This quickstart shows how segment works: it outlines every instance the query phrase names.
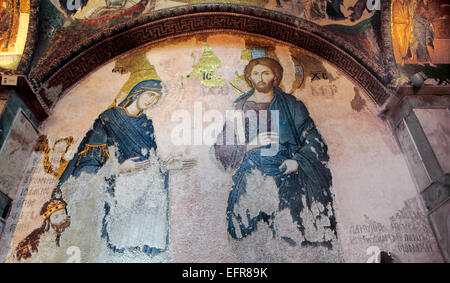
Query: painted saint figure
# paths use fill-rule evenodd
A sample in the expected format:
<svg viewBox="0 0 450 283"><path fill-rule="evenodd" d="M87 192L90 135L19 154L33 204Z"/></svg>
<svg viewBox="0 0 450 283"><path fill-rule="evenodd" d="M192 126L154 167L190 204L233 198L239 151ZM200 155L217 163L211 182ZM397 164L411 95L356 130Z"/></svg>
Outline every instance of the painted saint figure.
<svg viewBox="0 0 450 283"><path fill-rule="evenodd" d="M410 57L416 55L417 63L422 65L427 64L435 68L435 66L432 62L431 57L428 50L428 46L434 49L434 43L435 33L433 25L433 21L439 20L439 18L435 19L433 18L434 16L429 9L428 0L413 0L411 6L412 4L413 16L413 26L412 31L413 37L409 47L410 49Z"/></svg>
<svg viewBox="0 0 450 283"><path fill-rule="evenodd" d="M195 160L170 158L166 161L161 160L157 154L157 148L152 121L144 111L156 106L162 96L162 83L158 80L145 80L134 86L122 102L109 108L100 114L81 142L76 153L65 169L52 195L53 198L63 198L67 201L72 222L71 226L62 237L71 246L80 233L90 235L90 240L84 240L78 244L88 261L101 261L95 252L89 255L89 250L97 248L102 242L106 242L106 250L114 254L139 253L152 256L167 252L169 247L169 230L168 175L170 170L182 170L191 168L196 164ZM87 228L98 231L86 231ZM87 219L91 223L87 226Z"/></svg>
<svg viewBox="0 0 450 283"><path fill-rule="evenodd" d="M60 236L65 229L70 226L70 219L67 214L67 205L63 199L53 199L46 202L42 207L40 214L43 218L43 222L42 226L32 231L25 239L20 242L16 248L16 256L17 260L27 259L31 257L33 252L38 252L39 246L47 244L54 241L53 245L60 246ZM51 233L51 227L55 233ZM50 238L44 236L48 234Z"/></svg>
<svg viewBox="0 0 450 283"><path fill-rule="evenodd" d="M245 143L236 145L239 133L234 126L232 131L226 129L232 125L227 122L214 147L215 156L225 168L233 170L233 185L229 194L227 212L228 232L233 239L243 239L255 232L261 224L265 223L275 237L279 237L293 244L332 247L332 240L336 238L336 224L333 206L333 195L330 188L332 184L332 176L327 164L329 159L327 145L317 129L304 104L293 96L284 92L278 88L283 74L283 69L277 61L270 58L260 58L251 60L245 69L245 79L252 89L237 99L234 106L236 110L241 110L243 115L241 132L245 132ZM280 235L277 222L279 213L288 209L293 222L301 236L294 239ZM246 114L250 111L254 111L258 114L262 111L267 111L267 121L263 121L259 118L257 131L251 131L251 122ZM252 186L251 182L272 178L272 188L268 188L264 185ZM270 149L276 143L278 149L275 154L265 154L264 150ZM269 125L276 120L280 122L269 131L263 125ZM278 112L278 120L273 117L274 112ZM235 136L226 138L229 133ZM255 205L260 207L255 211ZM260 177L251 177L255 174Z"/></svg>
<svg viewBox="0 0 450 283"><path fill-rule="evenodd" d="M392 4L392 11L391 13L392 17L391 21L393 41L394 54L397 61L404 65L406 59L408 55L408 46L411 41L412 31L412 16L410 13L407 0L393 0L391 6Z"/></svg>
<svg viewBox="0 0 450 283"><path fill-rule="evenodd" d="M142 13L147 9L153 10L155 6L156 0L142 0L138 1L116 0L106 0L103 4L93 1L89 2L89 0L74 0L76 1L59 0L59 7L68 17L71 20L80 12L87 9L90 9L83 17L82 25L96 26L120 19L137 16ZM55 7L58 4L54 3Z"/></svg>
<svg viewBox="0 0 450 283"><path fill-rule="evenodd" d="M108 147L115 145L118 149L118 160L122 173L134 169L140 169L149 163L148 159L151 153L151 149L156 149L153 125L152 121L145 115L144 111L153 106L158 102L162 94L162 87L160 81L154 80L142 81L134 87L123 101L119 105L110 108L101 113L94 123L92 128L83 139L79 146L78 151L74 158L70 161L64 172L60 177L58 187L62 184L71 176L79 176L81 172L96 173L106 162L110 158Z"/></svg>

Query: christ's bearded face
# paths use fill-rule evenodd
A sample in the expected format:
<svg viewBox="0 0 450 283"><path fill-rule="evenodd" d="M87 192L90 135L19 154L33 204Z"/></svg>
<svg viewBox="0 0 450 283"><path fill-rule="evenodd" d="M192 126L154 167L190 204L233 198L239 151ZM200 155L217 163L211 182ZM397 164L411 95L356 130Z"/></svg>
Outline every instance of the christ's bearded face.
<svg viewBox="0 0 450 283"><path fill-rule="evenodd" d="M267 93L273 89L275 76L273 72L268 66L262 65L256 65L252 70L249 78L252 83L253 87L258 91L263 93Z"/></svg>

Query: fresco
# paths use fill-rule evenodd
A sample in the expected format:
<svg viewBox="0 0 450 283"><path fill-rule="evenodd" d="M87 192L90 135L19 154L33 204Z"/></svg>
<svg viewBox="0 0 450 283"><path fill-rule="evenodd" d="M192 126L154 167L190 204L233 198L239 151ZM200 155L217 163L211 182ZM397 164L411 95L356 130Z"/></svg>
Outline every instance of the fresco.
<svg viewBox="0 0 450 283"><path fill-rule="evenodd" d="M4 108L5 110L6 102L8 101L4 100L0 100L0 114L3 113Z"/></svg>
<svg viewBox="0 0 450 283"><path fill-rule="evenodd" d="M30 1L28 0L17 1L9 0L2 0L0 3L0 68L9 69L16 69L21 58L24 48L27 35L30 11Z"/></svg>
<svg viewBox="0 0 450 283"><path fill-rule="evenodd" d="M8 262L341 262L366 262L377 251L390 251L401 262L419 261L434 262L442 261L423 209L414 202L416 192L403 157L387 126L378 118L376 108L365 92L328 63L304 51L268 40L233 34L213 33L176 39L141 48L123 55L92 73L62 97L40 129L41 134L17 192L21 203L15 205L5 227L7 237L2 238L0 255ZM411 222L422 224L419 237L410 237L409 232L394 225L403 215L415 215ZM368 238L366 232L374 226L382 236L382 240Z"/></svg>
<svg viewBox="0 0 450 283"><path fill-rule="evenodd" d="M401 65L410 64L428 65L435 68L437 64L446 64L450 63L447 53L447 49L449 37L448 31L450 8L442 1L414 0L394 0L391 4L391 16L392 36L395 58L397 63Z"/></svg>
<svg viewBox="0 0 450 283"><path fill-rule="evenodd" d="M75 51L83 48L88 42L100 37L100 34L114 32L115 29L140 19L144 19L157 11L173 7L200 3L205 1L180 0L176 1L163 0L123 1L84 0L71 1L42 0L40 4L40 16L39 45L35 54L30 72L30 77L39 77L45 70L49 63L67 59ZM306 0L298 1L250 0L248 1L219 1L211 4L239 4L269 9L301 18L329 28L365 52L369 53L368 57L381 61L379 38L379 12L375 10L369 10L363 0L310 1Z"/></svg>
<svg viewBox="0 0 450 283"><path fill-rule="evenodd" d="M154 9L155 5L155 0L147 1L148 0L139 1L115 0L111 1L93 0L78 0L74 1L56 0L52 0L51 3L66 16L69 21L74 21L70 24L75 24L75 22L81 21L81 24L87 26L92 26L96 27L99 25L106 23L111 23L116 20L121 20L119 19L134 17L140 14L145 10Z"/></svg>
<svg viewBox="0 0 450 283"><path fill-rule="evenodd" d="M66 209L67 204L61 198L69 191L78 191L79 184L73 184L67 187L63 184L72 176L78 177L83 173L97 173L108 161L111 157L109 148L113 146L117 147L117 154L112 156L117 159L116 164L120 164L115 172L109 172L102 176L107 181L108 185L106 189L110 195L111 200L105 202L105 214L103 220L102 237L106 238L108 247L117 252L122 252L126 249L131 250L140 250L150 254L158 254L167 250L168 240L168 203L166 174L172 169L183 170L188 169L195 165L195 160L184 160L172 158L159 164L155 151L157 147L154 136L153 122L142 112L157 103L162 94L161 82L157 80L145 80L136 85L122 102L104 111L96 120L93 127L85 136L72 160L67 164L49 201L44 204L41 214L44 219L44 226L52 226L59 235L71 224ZM19 244L17 251L17 259L30 257L33 249L37 252L37 245L42 229L40 228ZM132 178L139 183L145 184L150 175L151 183L130 193L127 179ZM124 228L132 232L126 239L119 234ZM72 202L83 201L75 198L71 197ZM140 232L135 229L139 227L143 227ZM138 181L140 174L142 180Z"/></svg>
<svg viewBox="0 0 450 283"><path fill-rule="evenodd" d="M313 0L297 0L293 1L289 0L225 0L218 3L254 6L271 9L323 24L329 23L335 21L339 21L343 24L348 24L360 21L366 19L371 16L374 9L367 6L366 1L360 0L335 0L331 1ZM73 1L57 0L48 0L74 24L79 19L83 25L96 25L114 21L120 19L139 16L139 14L146 13L156 9L168 8L181 5L205 3L205 1L191 0L178 0L172 1L150 0L135 1L119 0L108 1L98 0L77 0Z"/></svg>
<svg viewBox="0 0 450 283"><path fill-rule="evenodd" d="M333 211L333 195L330 190L331 182L331 171L325 166L328 160L327 145L316 128L305 106L291 95L277 89L281 81L283 69L275 59L260 57L251 60L245 68L245 78L252 89L240 97L235 102L235 108L245 113L245 138L242 146L228 145L227 139L238 140L239 129L229 130L232 124L226 124L215 145L215 155L225 168L235 169L233 176L233 185L228 199L227 216L229 234L235 239L246 237L257 229L258 223L264 221L271 229L275 236L276 232L277 211L289 208L293 220L299 230L305 235L305 224L301 213L312 213L314 206L319 206L312 220L315 227L327 227L324 232L315 231L314 240L306 238L300 244L325 245L332 248L331 240L336 234L336 222ZM247 179L255 180L251 177L255 170L260 178L272 177L279 192L279 203L274 203L272 208L264 207L250 215L249 206L242 205L247 194L257 199L261 189L247 185ZM252 115L257 115L259 120L252 132ZM296 243L293 239L283 236L287 242ZM256 140L263 140L258 146ZM233 136L227 137L230 132Z"/></svg>
<svg viewBox="0 0 450 283"><path fill-rule="evenodd" d="M350 25L369 18L373 14L366 4L367 1L359 0L335 0L331 1L313 0L226 0L218 2L224 3L237 4L261 7L263 8L270 9L302 18L316 23L322 25L333 23L337 23ZM190 4L204 3L207 1L195 0L176 0L175 2Z"/></svg>

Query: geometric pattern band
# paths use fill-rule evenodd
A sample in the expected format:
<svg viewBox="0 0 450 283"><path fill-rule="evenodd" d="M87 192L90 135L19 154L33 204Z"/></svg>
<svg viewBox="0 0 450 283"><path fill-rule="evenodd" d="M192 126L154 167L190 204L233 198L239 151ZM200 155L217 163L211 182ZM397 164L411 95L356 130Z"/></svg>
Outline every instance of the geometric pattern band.
<svg viewBox="0 0 450 283"><path fill-rule="evenodd" d="M118 56L126 52L144 45L158 42L167 39L207 32L215 32L220 31L242 33L271 39L306 50L326 60L348 75L356 83L365 89L375 103L380 106L389 98L389 93L383 84L366 68L346 52L319 36L299 27L268 19L244 14L224 12L210 12L208 13L191 13L184 15L170 17L145 23L122 32L112 37L107 37L84 51L64 65L45 82L46 88L57 86L61 86L61 94L90 72ZM39 94L47 107L51 108L57 99L48 96L45 90L41 87Z"/></svg>

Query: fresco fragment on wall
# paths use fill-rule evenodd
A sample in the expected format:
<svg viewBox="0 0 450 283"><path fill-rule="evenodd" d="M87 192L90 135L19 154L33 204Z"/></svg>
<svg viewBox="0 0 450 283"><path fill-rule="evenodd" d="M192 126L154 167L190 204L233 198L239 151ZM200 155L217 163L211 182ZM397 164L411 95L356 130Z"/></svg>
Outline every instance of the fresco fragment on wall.
<svg viewBox="0 0 450 283"><path fill-rule="evenodd" d="M366 4L367 0L335 0L331 1L313 0L225 0L214 2L217 3L225 3L246 5L259 7L273 10L299 17L316 23L322 25L339 22L341 24L349 25L356 23L369 17L373 14ZM208 1L194 0L175 0L174 2L189 4L204 3ZM171 1L166 1L166 5L170 5Z"/></svg>
<svg viewBox="0 0 450 283"><path fill-rule="evenodd" d="M5 108L7 101L8 100L0 100L0 116L3 112L3 111Z"/></svg>
<svg viewBox="0 0 450 283"><path fill-rule="evenodd" d="M408 64L418 64L423 65L427 64L434 67L438 64L449 64L448 48L450 40L450 36L448 31L450 10L449 5L445 1L413 0L393 0L391 6L391 15L392 37L395 58L397 63L401 65Z"/></svg>
<svg viewBox="0 0 450 283"><path fill-rule="evenodd" d="M432 231L427 223L428 222L425 211L420 206L420 201L417 197L405 201L404 208L400 210L394 215L391 216L387 224L380 223L368 217L360 223L349 226L349 241L353 247L366 248L369 256L366 262L377 262L377 258L373 256L382 250L391 252L393 262L402 262L401 257L414 253L422 253L436 251L435 239ZM425 261L423 258L418 261Z"/></svg>
<svg viewBox="0 0 450 283"><path fill-rule="evenodd" d="M363 50L366 55L381 64L383 56L380 46L382 46L380 32L381 27L380 14L379 12L372 12L370 17L353 24L344 24L339 22L326 25L327 28L337 32L340 36L344 38L353 44L361 50Z"/></svg>
<svg viewBox="0 0 450 283"><path fill-rule="evenodd" d="M389 130L377 117L375 105L367 99L367 94L328 63L304 51L267 40L222 33L181 38L145 47L123 55L92 73L62 98L41 128L42 136L33 154L23 207L15 226L10 223L4 228L12 233L9 251L1 255L8 262L265 262L317 262L368 261L367 249L377 243L360 241L356 247L351 241L351 227L369 220L389 226L399 211L401 220L406 202L417 194L402 155ZM378 249L389 249L402 261L442 261L435 242L426 229L416 243L426 245L427 249L400 250L379 244ZM421 208L408 202L408 212L429 229ZM252 128L251 118L254 113L259 122ZM257 135L263 144L251 143ZM230 118L227 113L238 113Z"/></svg>
<svg viewBox="0 0 450 283"><path fill-rule="evenodd" d="M68 24L75 25L90 26L97 29L99 25L109 24L110 25L125 18L131 18L137 16L146 10L154 10L156 0L144 0L138 1L116 0L109 1L97 0L79 0L75 1L55 0L50 0L54 6L58 8L67 18L70 23L65 22Z"/></svg>
<svg viewBox="0 0 450 283"><path fill-rule="evenodd" d="M23 0L19 1L9 0L1 0L0 3L0 68L9 69L16 69L21 58L25 46L25 42L27 38L28 27L30 11L30 0Z"/></svg>
<svg viewBox="0 0 450 283"><path fill-rule="evenodd" d="M315 22L321 25L338 21L343 24L357 23L358 21L366 19L371 16L374 9L369 7L365 0L335 0L331 1L313 0L222 0L213 3L234 4L253 6L279 11ZM79 20L82 25L90 25L95 26L103 24L114 23L114 21L137 16L142 13L147 13L153 10L168 8L181 5L205 3L208 1L190 0L177 0L173 1L151 0L132 1L122 0L102 1L104 0L78 0L74 1L56 0L48 0L74 24L78 23Z"/></svg>
<svg viewBox="0 0 450 283"><path fill-rule="evenodd" d="M121 1L86 0L74 1L52 0L41 0L40 5L40 24L39 45L36 52L29 77L39 77L49 63L70 57L71 52L75 52L90 40L94 39L103 32L109 33L119 26L147 16L158 10L178 6L201 3L205 1L187 0L171 1L163 0ZM260 7L292 15L327 27L346 39L357 47L368 53L368 57L375 59L381 62L378 42L379 38L379 13L368 9L365 0L302 1L254 0L243 1L223 0L212 4L239 4Z"/></svg>

